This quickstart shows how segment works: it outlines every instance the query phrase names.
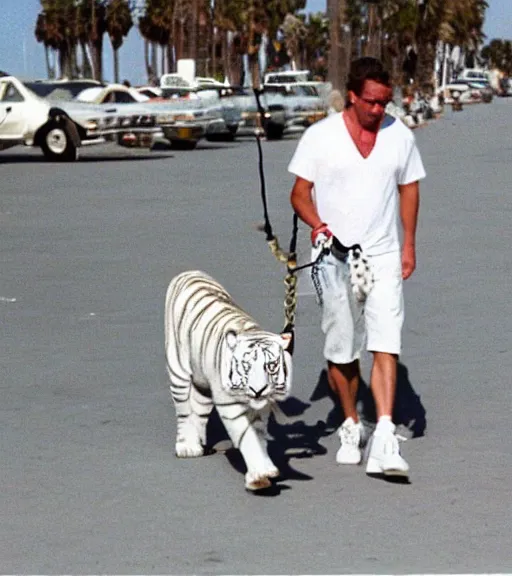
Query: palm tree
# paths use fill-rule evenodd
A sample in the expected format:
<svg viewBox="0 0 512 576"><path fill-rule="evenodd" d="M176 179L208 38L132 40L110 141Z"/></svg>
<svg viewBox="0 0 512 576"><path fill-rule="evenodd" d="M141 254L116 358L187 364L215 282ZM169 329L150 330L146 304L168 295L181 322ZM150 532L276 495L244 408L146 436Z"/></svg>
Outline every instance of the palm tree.
<svg viewBox="0 0 512 576"><path fill-rule="evenodd" d="M508 75L512 75L512 43L510 40L496 39L492 39L490 43L483 47L481 51L481 57L488 65L501 71Z"/></svg>
<svg viewBox="0 0 512 576"><path fill-rule="evenodd" d="M164 56L165 54L164 50L167 49L167 58L170 65L171 53L170 44L174 13L173 4L165 0L146 0L143 12L139 19L139 30L145 41L145 60L148 79L150 83L155 83L159 75L158 68L157 47L160 45L162 49L162 60L165 60ZM162 63L161 68L162 73L166 72Z"/></svg>
<svg viewBox="0 0 512 576"><path fill-rule="evenodd" d="M347 30L349 13L348 8L349 7L348 0L327 0L327 15L329 19L330 27L329 32L330 44L328 64L328 78L332 84L333 88L344 92L348 71L348 67L351 54L351 34Z"/></svg>
<svg viewBox="0 0 512 576"><path fill-rule="evenodd" d="M321 63L326 61L329 48L329 21L322 12L317 14L309 14L306 23L306 35L304 41L304 48L305 54L304 56L305 64L308 69L325 75L325 70L321 69Z"/></svg>
<svg viewBox="0 0 512 576"><path fill-rule="evenodd" d="M119 49L123 43L123 39L127 36L133 25L130 3L126 0L109 0L107 5L105 14L106 24L106 30L112 45L114 56L114 81L119 83Z"/></svg>
<svg viewBox="0 0 512 576"><path fill-rule="evenodd" d="M306 0L260 0L259 4L259 8L265 12L268 31L269 36L271 39L275 38L278 29L282 25L287 14L295 15L300 10L304 9L306 5Z"/></svg>
<svg viewBox="0 0 512 576"><path fill-rule="evenodd" d="M106 0L76 0L76 4L78 15L77 30L77 34L83 43L91 52L91 61L93 78L100 81L103 79L103 38L107 29L106 24Z"/></svg>
<svg viewBox="0 0 512 576"><path fill-rule="evenodd" d="M197 56L197 38L198 22L199 4L198 0L189 0L190 4L190 9L189 14L190 16L189 21L188 52L188 57L192 59L196 60Z"/></svg>
<svg viewBox="0 0 512 576"><path fill-rule="evenodd" d="M55 76L55 70L50 61L50 50L56 49L56 45L49 34L48 17L47 13L41 11L38 15L34 32L37 42L43 43L45 51L45 58L48 78L53 79Z"/></svg>
<svg viewBox="0 0 512 576"><path fill-rule="evenodd" d="M299 18L291 14L287 14L282 25L282 28L284 33L286 46L291 58L292 69L297 69L297 63L301 69L304 63L301 60L301 53L304 41L307 35L307 29L303 21Z"/></svg>
<svg viewBox="0 0 512 576"><path fill-rule="evenodd" d="M448 0L445 13L445 18L440 29L440 40L453 46L458 46L465 51L466 57L468 67L474 67L477 52L480 44L484 37L483 30L483 26L485 15L485 11L488 6L486 0Z"/></svg>
<svg viewBox="0 0 512 576"><path fill-rule="evenodd" d="M59 76L73 77L77 73L76 56L76 36L75 32L77 17L77 9L75 4L75 0L41 0L41 6L42 10L36 23L35 35L37 40L44 43L46 47L50 47L57 51L58 55L59 69Z"/></svg>
<svg viewBox="0 0 512 576"><path fill-rule="evenodd" d="M224 74L232 84L238 84L240 81L241 57L242 53L245 52L243 33L247 23L246 15L249 5L248 0L216 0L214 10L214 25L217 29L220 41L221 53L221 58ZM229 43L228 39L231 34L237 40L237 44Z"/></svg>
<svg viewBox="0 0 512 576"><path fill-rule="evenodd" d="M398 87L402 85L404 81L402 69L403 62L407 47L412 44L417 24L418 14L417 5L409 0L385 0L381 7L382 37L382 58L387 68L391 74L393 85Z"/></svg>

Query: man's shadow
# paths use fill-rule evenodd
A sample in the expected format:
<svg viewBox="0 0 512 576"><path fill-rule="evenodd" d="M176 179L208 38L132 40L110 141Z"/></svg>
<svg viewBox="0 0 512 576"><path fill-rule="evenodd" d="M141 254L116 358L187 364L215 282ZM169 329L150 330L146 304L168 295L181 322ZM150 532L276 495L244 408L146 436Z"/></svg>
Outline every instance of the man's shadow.
<svg viewBox="0 0 512 576"><path fill-rule="evenodd" d="M397 369L397 384L393 417L393 421L397 427L397 433L408 439L421 437L425 435L427 425L426 410L421 401L420 397L415 391L410 381L407 367L399 362ZM333 406L326 419L325 426L325 435L329 435L338 429L344 419L340 404L329 385L326 370L322 370L318 383L310 399L313 402L328 397L332 399ZM369 385L361 378L357 399L357 406L360 417L368 431L372 432L376 424L376 411L375 404Z"/></svg>
<svg viewBox="0 0 512 576"><path fill-rule="evenodd" d="M260 491L259 495L274 496L291 487L282 483L288 480L312 480L312 477L297 470L289 463L292 458L297 459L310 458L327 453L327 449L320 443L321 439L335 433L344 419L339 401L330 388L327 377L327 372L324 368L320 374L318 382L308 402L292 397L279 405L285 415L292 423L278 422L273 415L269 418L268 433L268 451L271 458L281 472L279 479L270 489ZM424 436L426 429L426 412L419 395L415 392L409 378L408 369L399 362L397 374L397 387L393 420L397 427L397 433L409 439ZM210 453L223 452L234 469L245 475L246 469L245 463L239 451L233 447L215 409L209 420L207 430L207 441ZM370 434L376 426L375 403L367 383L361 380L357 401L359 414ZM326 418L325 422L320 420L313 424L307 424L302 418L311 404L327 397L331 398L333 405Z"/></svg>

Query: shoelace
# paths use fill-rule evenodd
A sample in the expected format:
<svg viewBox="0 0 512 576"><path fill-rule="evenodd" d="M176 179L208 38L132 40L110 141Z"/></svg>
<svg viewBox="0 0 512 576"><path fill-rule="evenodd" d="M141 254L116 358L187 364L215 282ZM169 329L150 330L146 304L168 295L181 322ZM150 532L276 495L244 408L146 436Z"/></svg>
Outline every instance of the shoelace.
<svg viewBox="0 0 512 576"><path fill-rule="evenodd" d="M408 440L404 436L397 434L391 434L390 437L385 440L383 444L385 453L389 451L392 454L396 454L400 455L400 443Z"/></svg>
<svg viewBox="0 0 512 576"><path fill-rule="evenodd" d="M355 446L359 446L360 440L360 433L358 433L358 429L355 425L353 426L345 426L340 427L339 436L342 444L347 444Z"/></svg>

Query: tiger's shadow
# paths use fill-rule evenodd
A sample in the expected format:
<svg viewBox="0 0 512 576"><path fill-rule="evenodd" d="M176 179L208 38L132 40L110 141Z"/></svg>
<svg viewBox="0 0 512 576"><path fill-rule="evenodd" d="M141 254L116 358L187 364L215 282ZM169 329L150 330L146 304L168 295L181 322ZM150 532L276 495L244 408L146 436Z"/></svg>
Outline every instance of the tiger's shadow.
<svg viewBox="0 0 512 576"><path fill-rule="evenodd" d="M303 419L287 425L278 424L273 415L269 418L267 439L268 439L268 454L280 471L280 475L276 482L271 489L262 490L254 493L261 495L276 495L290 487L282 483L288 480L296 480L303 481L314 479L310 475L300 472L290 465L290 459L310 458L316 455L326 454L327 450L318 442L322 436L320 428L316 425L307 425ZM231 466L241 474L245 474L247 469L244 461L239 451L232 446L222 423L215 409L211 415L207 428L207 444L211 452L224 452ZM286 416L294 420L303 415L311 405L295 397L291 397L280 403L280 407ZM226 450L222 448L228 446Z"/></svg>
<svg viewBox="0 0 512 576"><path fill-rule="evenodd" d="M302 473L291 466L290 459L311 458L318 455L326 455L327 449L319 442L324 438L336 432L344 418L339 403L329 387L326 370L322 370L314 390L308 402L304 402L294 396L279 404L286 416L295 420L304 415L313 402L319 401L327 397L332 400L333 405L326 418L325 422L320 420L313 424L308 424L302 419L286 425L278 424L272 415L269 420L268 431L268 453L282 474L271 489L261 491L261 495L278 495L281 490L291 488L282 482L289 480L307 481L314 479L310 475ZM424 436L426 429L426 411L419 396L414 390L410 382L407 367L399 362L397 374L397 387L393 419L397 426L397 432L408 439ZM239 451L233 448L229 441L226 431L215 409L210 418L207 429L207 444L210 448L210 452L224 452L231 465L241 474L245 474L246 468L245 463ZM360 417L370 432L374 430L376 419L374 401L368 385L362 380L359 388L357 402ZM226 450L218 449L223 445L231 445Z"/></svg>

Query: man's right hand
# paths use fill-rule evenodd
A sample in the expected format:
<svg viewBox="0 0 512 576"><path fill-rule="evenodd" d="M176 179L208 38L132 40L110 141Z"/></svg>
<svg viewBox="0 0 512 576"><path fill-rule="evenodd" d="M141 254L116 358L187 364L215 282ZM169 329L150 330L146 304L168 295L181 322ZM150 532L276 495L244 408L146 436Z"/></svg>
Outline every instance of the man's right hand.
<svg viewBox="0 0 512 576"><path fill-rule="evenodd" d="M332 233L329 229L327 223L322 223L313 228L311 235L311 240L313 247L317 247L325 243L328 239L332 237Z"/></svg>

